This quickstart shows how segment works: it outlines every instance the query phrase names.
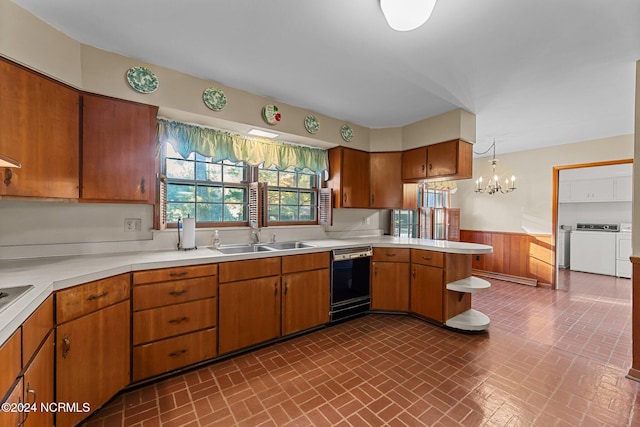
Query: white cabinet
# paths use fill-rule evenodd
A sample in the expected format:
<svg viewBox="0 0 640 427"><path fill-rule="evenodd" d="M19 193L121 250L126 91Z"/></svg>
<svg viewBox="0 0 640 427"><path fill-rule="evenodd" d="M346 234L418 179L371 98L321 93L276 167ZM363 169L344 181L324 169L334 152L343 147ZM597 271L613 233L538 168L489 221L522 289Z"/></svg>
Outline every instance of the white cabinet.
<svg viewBox="0 0 640 427"><path fill-rule="evenodd" d="M570 202L606 202L614 200L614 186L612 178L602 178L598 179L590 179L570 181Z"/></svg>
<svg viewBox="0 0 640 427"><path fill-rule="evenodd" d="M619 177L614 177L614 201L626 201L631 202L633 193L632 186L632 176L623 176Z"/></svg>

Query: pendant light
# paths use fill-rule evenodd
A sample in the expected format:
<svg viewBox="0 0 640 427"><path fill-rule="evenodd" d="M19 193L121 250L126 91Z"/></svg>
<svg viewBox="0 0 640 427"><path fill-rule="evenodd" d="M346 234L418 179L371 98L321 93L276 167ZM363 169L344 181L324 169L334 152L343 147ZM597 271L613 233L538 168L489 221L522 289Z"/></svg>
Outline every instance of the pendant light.
<svg viewBox="0 0 640 427"><path fill-rule="evenodd" d="M482 175L475 181L475 192L480 193L485 193L491 195L495 194L499 192L504 194L512 192L516 189L515 184L515 177L513 174L510 179L506 178L503 186L500 182L500 179L496 171L497 164L498 160L495 155L495 138L493 143L489 149L481 153L473 152L480 155L488 153L493 148L493 154L492 158L489 162L492 168L492 173L485 186Z"/></svg>
<svg viewBox="0 0 640 427"><path fill-rule="evenodd" d="M380 0L380 6L384 16L391 28L397 31L410 31L419 27L425 23L431 15L436 4L436 0Z"/></svg>

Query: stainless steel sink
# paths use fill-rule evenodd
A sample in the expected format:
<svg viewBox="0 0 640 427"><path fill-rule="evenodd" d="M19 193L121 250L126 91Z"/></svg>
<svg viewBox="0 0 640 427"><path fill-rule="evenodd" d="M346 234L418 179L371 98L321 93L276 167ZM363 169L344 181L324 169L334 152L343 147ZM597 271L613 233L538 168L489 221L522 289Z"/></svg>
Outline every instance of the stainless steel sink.
<svg viewBox="0 0 640 427"><path fill-rule="evenodd" d="M257 252L272 251L276 250L275 248L267 247L267 245L261 244L238 244L236 245L223 245L217 250L221 253L228 254L252 253Z"/></svg>
<svg viewBox="0 0 640 427"><path fill-rule="evenodd" d="M0 288L0 313L7 308L24 294L28 291L33 288L33 285L25 285L23 286L18 286L12 287Z"/></svg>
<svg viewBox="0 0 640 427"><path fill-rule="evenodd" d="M286 242L277 242L265 244L265 246L278 250L295 249L304 248L315 247L315 245L299 241L290 241Z"/></svg>

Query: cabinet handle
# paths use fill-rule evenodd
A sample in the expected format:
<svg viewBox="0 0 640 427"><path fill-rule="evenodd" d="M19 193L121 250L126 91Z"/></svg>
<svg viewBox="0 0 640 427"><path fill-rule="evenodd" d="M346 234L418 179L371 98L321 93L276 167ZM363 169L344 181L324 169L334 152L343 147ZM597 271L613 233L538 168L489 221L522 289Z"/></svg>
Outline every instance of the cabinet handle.
<svg viewBox="0 0 640 427"><path fill-rule="evenodd" d="M172 319L168 321L168 323L173 324L178 324L184 321L188 321L189 319L188 317L184 316L183 317L175 319Z"/></svg>
<svg viewBox="0 0 640 427"><path fill-rule="evenodd" d="M173 290L168 293L169 295L174 296L179 296L187 292L187 290L185 289L181 289L179 290Z"/></svg>
<svg viewBox="0 0 640 427"><path fill-rule="evenodd" d="M416 279L416 269L414 268L412 272L412 275L413 279Z"/></svg>
<svg viewBox="0 0 640 427"><path fill-rule="evenodd" d="M345 191L343 197L343 202L346 203L347 201L347 194Z"/></svg>
<svg viewBox="0 0 640 427"><path fill-rule="evenodd" d="M6 186L10 185L12 179L13 173L11 169L9 168L5 168L5 178L4 182Z"/></svg>
<svg viewBox="0 0 640 427"><path fill-rule="evenodd" d="M374 276L377 276L377 266L375 266L374 269Z"/></svg>
<svg viewBox="0 0 640 427"><path fill-rule="evenodd" d="M171 277L182 277L188 274L188 272L184 271L180 271L182 272L172 272L168 275Z"/></svg>
<svg viewBox="0 0 640 427"><path fill-rule="evenodd" d="M425 166L423 163L421 166L421 171L424 172L425 172Z"/></svg>
<svg viewBox="0 0 640 427"><path fill-rule="evenodd" d="M27 383L26 392L26 393L34 395L33 396L33 402L30 403L36 403L37 399L37 395L35 390L30 388L30 383ZM25 397L25 403L26 401L26 395Z"/></svg>
<svg viewBox="0 0 640 427"><path fill-rule="evenodd" d="M278 285L277 281L274 285L274 295L277 295L278 293Z"/></svg>
<svg viewBox="0 0 640 427"><path fill-rule="evenodd" d="M102 293L98 294L93 294L87 297L87 301L93 301L103 297L107 296L109 292L107 291L103 291Z"/></svg>
<svg viewBox="0 0 640 427"><path fill-rule="evenodd" d="M375 202L375 195L372 194L371 197L371 203L374 204Z"/></svg>
<svg viewBox="0 0 640 427"><path fill-rule="evenodd" d="M168 356L173 358L178 357L186 353L187 351L187 349L183 349L179 350L171 353L170 352Z"/></svg>
<svg viewBox="0 0 640 427"><path fill-rule="evenodd" d="M396 253L386 253L385 255L389 257L395 257L396 255Z"/></svg>
<svg viewBox="0 0 640 427"><path fill-rule="evenodd" d="M284 284L284 295L287 295L288 291L288 284L286 281Z"/></svg>
<svg viewBox="0 0 640 427"><path fill-rule="evenodd" d="M422 256L422 259L425 260L432 260L432 257L430 257Z"/></svg>
<svg viewBox="0 0 640 427"><path fill-rule="evenodd" d="M429 163L429 169L431 172L432 168L433 168L431 163Z"/></svg>
<svg viewBox="0 0 640 427"><path fill-rule="evenodd" d="M145 193L145 178L143 177L141 177L140 186L142 195L143 194Z"/></svg>
<svg viewBox="0 0 640 427"><path fill-rule="evenodd" d="M63 338L63 348L62 357L66 359L69 353L70 349L70 341L68 337L69 336L65 334Z"/></svg>

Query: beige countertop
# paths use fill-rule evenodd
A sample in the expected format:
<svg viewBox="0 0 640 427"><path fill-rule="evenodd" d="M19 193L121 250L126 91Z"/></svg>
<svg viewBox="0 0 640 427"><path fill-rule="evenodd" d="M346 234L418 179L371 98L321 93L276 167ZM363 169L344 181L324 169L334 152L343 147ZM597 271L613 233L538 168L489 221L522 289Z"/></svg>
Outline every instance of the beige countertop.
<svg viewBox="0 0 640 427"><path fill-rule="evenodd" d="M377 247L404 247L463 254L483 254L492 252L492 247L480 244L422 239L397 238L389 236L378 236L341 240L329 239L304 241L315 246L307 248L227 255L207 247L189 251L166 250L161 251L118 253L9 260L0 261L0 289L14 286L33 285L31 289L0 312L0 343L4 343L10 336L49 295L54 291L123 273L150 269L214 263L221 262L326 251L334 249L366 245Z"/></svg>

